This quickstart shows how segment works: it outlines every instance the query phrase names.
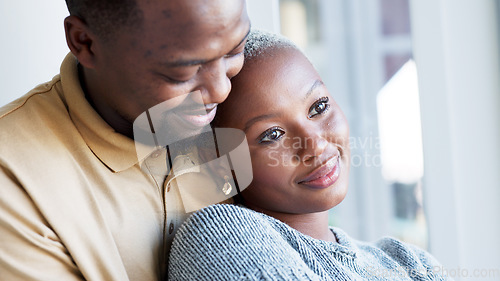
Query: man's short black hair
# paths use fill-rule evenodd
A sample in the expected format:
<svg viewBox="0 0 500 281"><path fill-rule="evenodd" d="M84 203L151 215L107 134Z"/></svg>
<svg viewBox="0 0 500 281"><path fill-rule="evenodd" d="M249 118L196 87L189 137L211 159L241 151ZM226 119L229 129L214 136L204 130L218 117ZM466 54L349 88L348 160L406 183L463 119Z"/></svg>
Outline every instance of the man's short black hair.
<svg viewBox="0 0 500 281"><path fill-rule="evenodd" d="M141 13L137 5L136 0L65 0L70 14L77 16L83 20L90 28L94 32L99 36L105 39L113 36L119 29L126 28L137 28L141 23Z"/></svg>

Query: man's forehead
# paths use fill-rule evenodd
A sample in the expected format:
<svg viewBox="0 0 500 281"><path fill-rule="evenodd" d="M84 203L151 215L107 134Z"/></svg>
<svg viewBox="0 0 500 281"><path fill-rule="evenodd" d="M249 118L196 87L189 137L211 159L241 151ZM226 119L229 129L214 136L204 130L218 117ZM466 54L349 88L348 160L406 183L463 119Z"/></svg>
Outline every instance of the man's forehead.
<svg viewBox="0 0 500 281"><path fill-rule="evenodd" d="M191 18L193 15L189 12L183 11L189 16L179 17L179 13L173 13L176 15L163 15L171 12L165 12L160 9L154 9L150 11L151 15L149 18L146 13L142 32L134 35L128 35L142 50L144 58L159 58L166 64L170 63L179 65L200 64L194 60L204 61L217 58L228 53L240 43L246 37L250 27L250 22L246 13L244 1L236 0L214 0L217 2L234 1L231 6L234 8L230 13L226 13L220 16L220 20L216 17L207 16ZM184 9L193 8L189 5L181 4ZM188 0L202 3L211 1ZM233 4L240 1L242 6ZM175 9L183 10L176 6ZM194 9L200 9L199 5Z"/></svg>
<svg viewBox="0 0 500 281"><path fill-rule="evenodd" d="M160 37L167 39L166 42L171 42L168 37L179 37L183 40L192 40L196 42L196 37L205 36L208 34L218 35L218 33L223 33L249 20L246 11L246 6L244 0L191 0L187 1L183 0L171 0L167 1L153 0L136 0L140 1L139 8L142 14L143 21L142 28L142 35L138 34L145 40L156 40ZM185 46L185 43L180 44Z"/></svg>
<svg viewBox="0 0 500 281"><path fill-rule="evenodd" d="M238 12L245 8L245 0L183 0L135 0L139 9L146 15L150 15L158 14L165 18L169 18L174 19L178 22L185 22L194 21L198 19L220 19L220 17L226 17L231 14Z"/></svg>
<svg viewBox="0 0 500 281"><path fill-rule="evenodd" d="M208 57L199 58L193 57L188 59L184 59L177 57L170 57L173 59L160 63L162 67L167 68L184 67L188 66L200 65L208 63L214 60L218 59L219 56L216 55L216 56L212 58ZM248 30L241 39L238 43L234 44L234 48L231 50L227 49L230 51L234 51L233 50L241 47L242 49L244 46L245 40L246 40L250 31L250 25L248 25ZM232 45L227 45L230 46Z"/></svg>

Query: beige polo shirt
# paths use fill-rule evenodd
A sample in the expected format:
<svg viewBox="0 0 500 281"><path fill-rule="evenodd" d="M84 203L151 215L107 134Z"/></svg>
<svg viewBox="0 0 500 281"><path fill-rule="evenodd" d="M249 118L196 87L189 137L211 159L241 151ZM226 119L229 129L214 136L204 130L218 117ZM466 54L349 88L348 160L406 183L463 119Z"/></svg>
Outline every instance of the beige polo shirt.
<svg viewBox="0 0 500 281"><path fill-rule="evenodd" d="M174 180L165 181L167 169L165 149L159 149L149 154L137 155L134 141L116 132L94 111L85 98L78 79L76 60L70 53L61 65L61 73L50 82L40 85L23 97L0 109L0 280L158 280L165 275L167 249L175 231L187 215L183 210L179 192Z"/></svg>

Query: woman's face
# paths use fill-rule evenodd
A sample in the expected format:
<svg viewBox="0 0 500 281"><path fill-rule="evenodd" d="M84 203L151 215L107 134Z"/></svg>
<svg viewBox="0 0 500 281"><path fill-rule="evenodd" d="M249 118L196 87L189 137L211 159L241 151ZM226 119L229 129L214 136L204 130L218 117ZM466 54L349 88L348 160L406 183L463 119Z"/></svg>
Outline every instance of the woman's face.
<svg viewBox="0 0 500 281"><path fill-rule="evenodd" d="M233 90L218 113L218 127L231 127L243 130L246 134L250 149L253 172L253 182L241 193L248 207L264 212L298 213L310 213L328 210L342 201L347 191L350 152L348 142L349 130L346 118L329 93L318 74L303 54L294 49L281 49L248 62L240 74L233 79Z"/></svg>

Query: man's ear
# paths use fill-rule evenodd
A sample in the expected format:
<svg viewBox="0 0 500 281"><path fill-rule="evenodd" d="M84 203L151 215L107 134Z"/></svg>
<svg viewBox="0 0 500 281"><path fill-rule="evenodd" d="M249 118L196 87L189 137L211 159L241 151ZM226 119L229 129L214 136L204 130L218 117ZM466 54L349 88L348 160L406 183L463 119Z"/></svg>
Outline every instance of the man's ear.
<svg viewBox="0 0 500 281"><path fill-rule="evenodd" d="M96 59L95 54L93 50L95 46L96 37L94 33L91 32L87 24L80 18L76 16L72 15L65 18L64 23L67 44L69 48L73 54L84 67L89 68L94 68Z"/></svg>

